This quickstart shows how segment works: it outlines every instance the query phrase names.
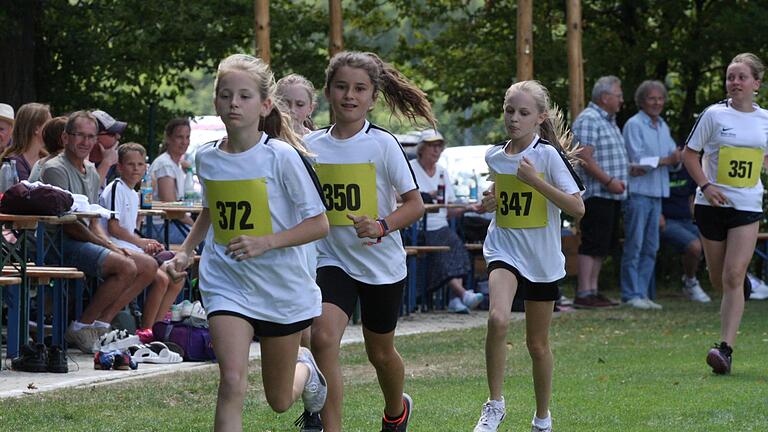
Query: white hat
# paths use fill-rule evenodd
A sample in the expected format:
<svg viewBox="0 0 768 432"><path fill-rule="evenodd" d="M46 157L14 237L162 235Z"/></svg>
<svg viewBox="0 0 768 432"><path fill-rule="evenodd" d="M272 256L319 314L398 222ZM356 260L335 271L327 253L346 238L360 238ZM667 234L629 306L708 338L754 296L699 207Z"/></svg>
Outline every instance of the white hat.
<svg viewBox="0 0 768 432"><path fill-rule="evenodd" d="M126 122L116 120L109 114L102 110L97 110L92 113L97 119L99 124L99 132L106 132L113 133L122 134L126 128L127 124Z"/></svg>
<svg viewBox="0 0 768 432"><path fill-rule="evenodd" d="M428 129L421 132L421 142L440 141L445 141L444 138L440 132L434 129Z"/></svg>
<svg viewBox="0 0 768 432"><path fill-rule="evenodd" d="M12 106L4 103L0 103L0 119L3 119L8 121L12 124L14 123L15 119L14 110Z"/></svg>

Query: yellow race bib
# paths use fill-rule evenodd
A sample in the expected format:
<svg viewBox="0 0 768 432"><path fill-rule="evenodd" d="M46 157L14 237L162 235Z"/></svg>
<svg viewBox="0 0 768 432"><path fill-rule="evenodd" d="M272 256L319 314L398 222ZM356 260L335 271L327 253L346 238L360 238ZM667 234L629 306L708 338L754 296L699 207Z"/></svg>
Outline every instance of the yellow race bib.
<svg viewBox="0 0 768 432"><path fill-rule="evenodd" d="M529 185L510 174L495 174L496 188L495 194L497 199L496 222L497 226L504 228L539 228L544 227L548 224L547 200L542 194ZM539 177L543 177L543 173L539 173Z"/></svg>
<svg viewBox="0 0 768 432"><path fill-rule="evenodd" d="M205 180L206 191L213 230L216 243L226 245L235 237L240 235L261 236L272 234L272 223L269 208L266 178L260 178L243 180Z"/></svg>
<svg viewBox="0 0 768 432"><path fill-rule="evenodd" d="M717 183L729 186L740 188L752 187L756 185L760 177L761 165L764 156L764 152L762 148L722 146L719 151L717 179Z"/></svg>
<svg viewBox="0 0 768 432"><path fill-rule="evenodd" d="M377 207L376 174L376 168L374 163L359 163L357 164L317 164L315 168L322 187L323 199L327 212L326 212L330 225L339 226L350 226L354 223L346 217L347 213L357 216L367 216L374 219L378 218Z"/></svg>

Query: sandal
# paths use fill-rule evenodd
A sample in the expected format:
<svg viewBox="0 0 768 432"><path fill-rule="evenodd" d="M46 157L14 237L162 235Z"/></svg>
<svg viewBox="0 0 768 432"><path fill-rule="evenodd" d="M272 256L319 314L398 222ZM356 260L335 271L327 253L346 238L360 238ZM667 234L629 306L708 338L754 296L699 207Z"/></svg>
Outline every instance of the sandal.
<svg viewBox="0 0 768 432"><path fill-rule="evenodd" d="M129 347L132 359L137 363L149 363L162 364L179 363L183 361L182 357L178 354L170 350L164 343L155 341L147 345L136 345Z"/></svg>

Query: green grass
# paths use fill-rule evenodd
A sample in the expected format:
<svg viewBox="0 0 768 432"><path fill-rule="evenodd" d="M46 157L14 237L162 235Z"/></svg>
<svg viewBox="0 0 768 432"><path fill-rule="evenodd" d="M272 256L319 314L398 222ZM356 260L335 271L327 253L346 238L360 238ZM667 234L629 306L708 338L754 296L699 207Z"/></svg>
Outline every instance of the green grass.
<svg viewBox="0 0 768 432"><path fill-rule="evenodd" d="M768 431L768 302L749 302L735 352L734 372L729 376L714 376L704 362L706 351L719 337L718 302L707 305L692 304L676 298L662 298L663 312L643 312L620 309L564 314L553 321L552 340L556 364L552 410L556 431ZM0 402L0 429L11 431L63 430L68 431L202 431L211 429L217 382L217 369L206 372L187 372L106 386L53 392ZM406 362L406 389L415 399L411 431L471 431L487 394L484 369L484 328L397 338L397 345ZM361 344L343 348L346 391L344 424L347 431L377 431L383 403L373 370L367 363ZM534 408L530 362L525 348L522 324L517 322L510 328L508 365L505 392L508 414L501 431L527 431ZM291 422L301 413L298 405L285 414L275 414L265 405L257 361L252 364L251 385L244 412L245 431L296 431Z"/></svg>

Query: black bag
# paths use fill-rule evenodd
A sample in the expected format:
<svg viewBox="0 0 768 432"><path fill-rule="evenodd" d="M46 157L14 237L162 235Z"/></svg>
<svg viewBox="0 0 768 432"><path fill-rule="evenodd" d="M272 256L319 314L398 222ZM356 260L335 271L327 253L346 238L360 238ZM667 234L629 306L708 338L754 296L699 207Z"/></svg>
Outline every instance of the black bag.
<svg viewBox="0 0 768 432"><path fill-rule="evenodd" d="M30 215L50 215L59 216L69 211L72 206L74 201L72 195L67 192L51 186L45 185L34 188L30 188L23 183L17 183L8 189L2 196L0 200L0 212L9 214Z"/></svg>

